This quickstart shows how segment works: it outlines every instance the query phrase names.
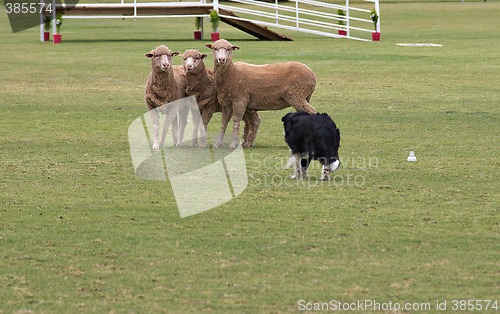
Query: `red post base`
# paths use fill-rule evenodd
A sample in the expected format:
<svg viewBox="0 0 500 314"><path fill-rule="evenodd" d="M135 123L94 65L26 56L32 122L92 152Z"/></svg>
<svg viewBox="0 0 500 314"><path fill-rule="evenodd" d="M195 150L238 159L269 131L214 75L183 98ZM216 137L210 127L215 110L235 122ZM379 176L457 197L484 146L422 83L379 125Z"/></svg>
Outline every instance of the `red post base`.
<svg viewBox="0 0 500 314"><path fill-rule="evenodd" d="M218 32L213 32L212 34L211 32L211 38L213 42L214 40L214 42L220 39L220 33Z"/></svg>
<svg viewBox="0 0 500 314"><path fill-rule="evenodd" d="M194 39L197 40L202 40L202 35L201 31L194 31Z"/></svg>
<svg viewBox="0 0 500 314"><path fill-rule="evenodd" d="M380 34L379 32L375 32L373 33L372 34L372 40L375 41L380 41Z"/></svg>
<svg viewBox="0 0 500 314"><path fill-rule="evenodd" d="M60 34L54 34L53 37L53 43L56 44L57 44L61 43L62 37L62 35Z"/></svg>

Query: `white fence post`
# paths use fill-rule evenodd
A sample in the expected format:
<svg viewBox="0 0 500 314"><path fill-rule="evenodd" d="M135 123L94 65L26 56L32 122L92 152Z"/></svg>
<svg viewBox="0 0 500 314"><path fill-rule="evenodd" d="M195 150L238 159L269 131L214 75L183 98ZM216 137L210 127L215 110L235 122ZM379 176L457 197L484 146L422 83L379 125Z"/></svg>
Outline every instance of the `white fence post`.
<svg viewBox="0 0 500 314"><path fill-rule="evenodd" d="M213 0L213 10L215 10L218 14L219 12L219 4L218 0Z"/></svg>
<svg viewBox="0 0 500 314"><path fill-rule="evenodd" d="M295 8L296 12L295 11L296 15L296 25L297 29L300 28L299 19L299 12L298 8L299 10L298 6L299 0L296 0L295 3L296 4Z"/></svg>
<svg viewBox="0 0 500 314"><path fill-rule="evenodd" d="M346 17L345 15L346 19L347 36L350 36L350 15L349 4L350 6L349 0L346 0L345 7L346 5L345 11Z"/></svg>
<svg viewBox="0 0 500 314"><path fill-rule="evenodd" d="M43 8L40 14L40 41L43 42L44 42L44 20L43 9L45 8L44 5L44 0L39 0L40 4L42 4L42 8Z"/></svg>
<svg viewBox="0 0 500 314"><path fill-rule="evenodd" d="M56 24L56 15L57 17L56 10L56 1L54 0L52 0L52 33L53 35L57 33ZM61 5L62 6L62 2ZM62 7L61 8L62 11Z"/></svg>
<svg viewBox="0 0 500 314"><path fill-rule="evenodd" d="M381 24L380 11L379 0L375 0L374 2L375 6L375 10L378 17L377 29L376 31L380 33L380 22Z"/></svg>
<svg viewBox="0 0 500 314"><path fill-rule="evenodd" d="M279 4L278 0L275 0L275 8L276 22L277 26L279 23L279 11L278 4Z"/></svg>

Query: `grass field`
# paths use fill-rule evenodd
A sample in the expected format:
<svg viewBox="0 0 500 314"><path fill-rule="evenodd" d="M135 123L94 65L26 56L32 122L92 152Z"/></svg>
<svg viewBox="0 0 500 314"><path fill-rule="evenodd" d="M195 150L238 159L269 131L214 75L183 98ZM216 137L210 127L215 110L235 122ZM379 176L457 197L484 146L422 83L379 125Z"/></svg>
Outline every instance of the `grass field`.
<svg viewBox="0 0 500 314"><path fill-rule="evenodd" d="M208 212L180 219L169 182L138 179L131 164L127 133L129 124L146 111L142 92L151 67L144 54L161 43L181 52L189 48L204 49L202 43L192 41L192 19L94 20L64 20L62 45L39 42L37 28L12 35L5 11L0 14L0 313L241 313L273 313L298 312L302 303L371 300L379 302L430 304L430 312L437 312L436 301L447 302L447 312L458 312L453 300L500 300L499 132L500 118L500 2L472 3L394 3L382 5L382 39L379 43L336 40L289 32L294 42L262 42L223 24L221 35L243 48L234 54L235 59L253 63L265 63L294 60L306 63L317 73L318 83L311 102L319 111L330 113L342 132L341 159L343 163L332 182L321 184L316 181L320 168L315 164L308 182L289 181L290 170L282 169L289 155L282 133L281 116L290 110L262 113L262 124L254 147L245 151L250 185L240 196ZM395 43L437 43L443 47L400 47ZM405 161L410 150L416 151L417 163ZM210 125L217 128L219 116ZM367 307L366 312L379 312Z"/></svg>

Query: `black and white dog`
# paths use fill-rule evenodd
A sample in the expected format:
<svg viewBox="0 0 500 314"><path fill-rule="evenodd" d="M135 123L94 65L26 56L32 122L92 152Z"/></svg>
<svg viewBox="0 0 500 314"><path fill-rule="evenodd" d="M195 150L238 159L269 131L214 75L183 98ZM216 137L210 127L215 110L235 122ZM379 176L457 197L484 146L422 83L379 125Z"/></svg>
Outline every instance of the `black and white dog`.
<svg viewBox="0 0 500 314"><path fill-rule="evenodd" d="M291 150L292 155L287 165L288 169L293 163L294 167L294 176L291 178L304 178L308 176L307 169L312 159L319 160L322 165L322 172L320 180L330 180L329 174L337 169L340 164L338 152L340 145L340 132L333 120L326 113L320 114L310 114L300 111L298 112L288 113L281 118L284 125L285 140Z"/></svg>

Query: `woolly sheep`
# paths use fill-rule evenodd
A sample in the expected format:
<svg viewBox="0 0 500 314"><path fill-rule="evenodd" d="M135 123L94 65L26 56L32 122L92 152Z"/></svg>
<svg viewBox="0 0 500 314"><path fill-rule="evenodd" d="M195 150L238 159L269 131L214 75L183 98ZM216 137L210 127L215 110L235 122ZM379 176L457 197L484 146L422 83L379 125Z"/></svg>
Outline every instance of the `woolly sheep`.
<svg viewBox="0 0 500 314"><path fill-rule="evenodd" d="M225 132L232 113L233 123L233 135L230 148L235 148L238 144L239 125L244 112L249 109L257 111L262 110L280 110L290 106L294 107L298 111L304 111L311 114L317 113L316 109L308 103L316 85L316 76L308 66L298 62L289 62L273 64L257 65L232 61L232 52L241 48L233 45L226 40L222 39L212 44L205 44L206 47L213 50L214 68L218 101L222 108L222 122L220 135L215 147L221 146Z"/></svg>
<svg viewBox="0 0 500 314"><path fill-rule="evenodd" d="M218 103L216 93L214 73L213 70L206 67L203 60L208 56L195 49L185 50L182 56L184 69L186 74L186 91L187 95L192 95L196 96L204 127L204 130L207 130L207 126L214 112L221 112L221 108ZM245 124L244 138L243 147L249 147L253 146L261 120L257 112L252 110L247 110L243 116L243 120ZM206 137L202 137L202 141L200 147L206 147Z"/></svg>
<svg viewBox="0 0 500 314"><path fill-rule="evenodd" d="M164 45L161 45L144 55L151 60L152 69L149 76L145 90L145 99L153 124L153 130L154 136L153 145L153 149L161 149L164 145L165 139L168 129L172 124L172 136L175 146L182 144L184 130L187 123L187 117L190 108L185 106L181 106L180 103L174 104L165 105L179 99L186 97L185 89L186 83L184 70L182 66L173 66L172 61L173 56L179 55L179 52L174 52ZM159 138L159 111L166 116L161 141ZM179 119L176 117L179 113Z"/></svg>

